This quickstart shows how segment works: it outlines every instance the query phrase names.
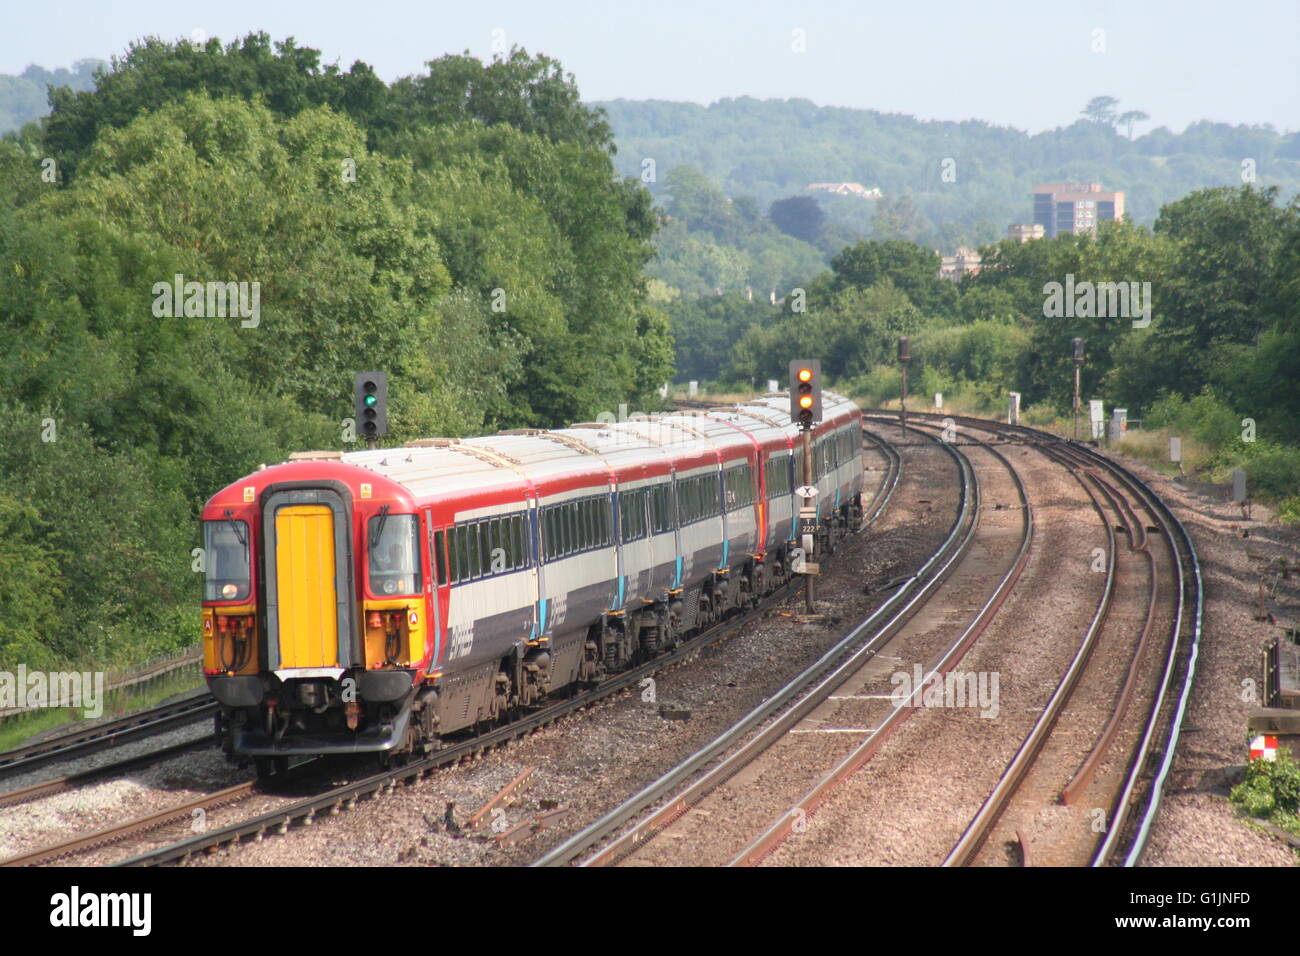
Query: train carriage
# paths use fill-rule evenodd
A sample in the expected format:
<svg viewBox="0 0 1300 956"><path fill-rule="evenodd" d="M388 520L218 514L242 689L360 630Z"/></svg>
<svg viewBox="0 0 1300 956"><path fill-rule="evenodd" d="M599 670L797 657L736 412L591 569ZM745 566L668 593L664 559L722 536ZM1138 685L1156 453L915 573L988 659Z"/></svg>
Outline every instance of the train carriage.
<svg viewBox="0 0 1300 956"><path fill-rule="evenodd" d="M267 767L291 754L427 750L441 738L627 666L760 597L787 577L801 474L801 440L783 397L767 396L734 408L548 431L524 430L465 440L431 439L379 451L303 453L233 483L210 499L202 515L207 558L203 615L205 676L222 709L218 728L228 755ZM826 547L860 515L859 411L844 398L824 392L824 420L814 430L817 500Z"/></svg>

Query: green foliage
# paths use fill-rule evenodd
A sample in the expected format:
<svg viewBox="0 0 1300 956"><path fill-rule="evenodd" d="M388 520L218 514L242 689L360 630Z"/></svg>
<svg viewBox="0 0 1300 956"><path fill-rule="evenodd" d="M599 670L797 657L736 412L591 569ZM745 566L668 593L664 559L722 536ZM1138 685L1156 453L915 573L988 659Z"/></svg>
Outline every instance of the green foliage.
<svg viewBox="0 0 1300 956"><path fill-rule="evenodd" d="M1300 495L1296 495L1279 502L1278 515L1279 520L1289 524L1300 524Z"/></svg>
<svg viewBox="0 0 1300 956"><path fill-rule="evenodd" d="M670 168L664 182L671 195L666 204L665 221L657 236L655 261L648 267L651 275L688 296L741 292L748 286L755 295L782 294L826 266L821 246L782 231L773 220L761 215L758 205L749 197L728 198L723 190L689 166ZM819 244L828 237L825 229L812 228ZM805 208L804 226L814 226Z"/></svg>
<svg viewBox="0 0 1300 956"><path fill-rule="evenodd" d="M1220 188L1198 191L1162 208L1154 232L1173 241L1174 249L1160 288L1160 310L1177 318L1177 322L1162 322L1155 331L1153 374L1156 383L1195 391L1215 378L1217 354L1225 346L1253 344L1278 313L1280 279L1293 284L1296 276L1278 270L1284 240L1294 235L1299 209L1276 207L1277 188L1259 190L1247 185L1239 189Z"/></svg>
<svg viewBox="0 0 1300 956"><path fill-rule="evenodd" d="M789 305L773 320L749 328L733 350L730 371L733 380L760 382L772 377L784 382L790 358L796 356L821 359L823 374L829 378L859 376L886 360L891 355L897 335L916 333L925 319L902 291L885 282L866 290L848 288L836 293L823 306L810 303L807 313L789 312Z"/></svg>
<svg viewBox="0 0 1300 956"><path fill-rule="evenodd" d="M1295 498L1300 490L1300 448L1279 445L1266 441L1244 445L1241 463L1247 472L1249 484L1252 490L1272 500L1286 500Z"/></svg>
<svg viewBox="0 0 1300 956"><path fill-rule="evenodd" d="M899 398L901 387L901 371L896 364L882 364L876 366L865 374L847 379L840 387L865 407L882 407L887 403Z"/></svg>
<svg viewBox="0 0 1300 956"><path fill-rule="evenodd" d="M1245 780L1233 788L1230 795L1231 801L1251 816L1267 819L1278 825L1293 828L1297 824L1296 815L1300 808L1300 768L1287 747L1278 748L1275 761L1257 759L1248 763Z"/></svg>
<svg viewBox="0 0 1300 956"><path fill-rule="evenodd" d="M851 287L865 289L887 279L906 294L916 307L929 315L953 315L956 309L957 292L953 283L938 277L940 256L909 241L898 239L864 241L843 250L831 260L833 279L832 288L837 290Z"/></svg>
<svg viewBox="0 0 1300 956"><path fill-rule="evenodd" d="M59 601L62 596L59 556L51 552L41 541L40 513L36 508L4 493L0 493L0 668L8 668L25 661L38 668L53 661L50 649L41 644L36 635L54 632L59 622Z"/></svg>
<svg viewBox="0 0 1300 956"><path fill-rule="evenodd" d="M648 397L673 372L670 318L647 302L645 272L657 223L647 191L613 171L609 128L554 61L519 50L485 65L465 55L431 61L426 74L385 86L367 65L321 66L319 52L254 34L227 46L143 41L99 76L95 90L55 90L47 120L0 145L0 387L17 401L0 412L0 662L121 662L194 642L199 583L190 568L197 508L221 486L296 449L340 446L356 368L386 368L390 384L390 442L521 425L558 425ZM257 316L173 314L162 297L177 277L201 283L244 283L258 290ZM42 177L42 158L59 159L53 183Z"/></svg>
<svg viewBox="0 0 1300 956"><path fill-rule="evenodd" d="M751 329L771 320L775 309L764 300L750 301L738 293L677 299L665 309L671 318L677 381L715 382L722 374L733 345Z"/></svg>
<svg viewBox="0 0 1300 956"><path fill-rule="evenodd" d="M1188 399L1177 393L1164 396L1152 404L1146 413L1145 424L1154 428L1163 428L1198 440L1217 450L1239 440L1241 429L1239 417L1208 389Z"/></svg>
<svg viewBox="0 0 1300 956"><path fill-rule="evenodd" d="M0 474L6 475L6 491L0 499L0 562L9 570L0 586L0 604L5 608L0 657L8 662L107 661L137 644L135 630L155 636L155 646L174 649L193 640L193 634L175 631L177 609L198 599L196 576L190 572L190 549L197 544L190 508L177 478L178 462L135 449L115 451L96 446L87 429L54 410L44 414L7 403L0 411Z"/></svg>
<svg viewBox="0 0 1300 956"><path fill-rule="evenodd" d="M1243 417L1210 389L1206 388L1200 394L1187 398L1176 393L1166 395L1153 404L1146 414L1145 424L1150 427L1167 429L1172 433L1193 438L1207 445L1215 453L1209 465L1223 472L1239 466L1246 471L1251 492L1278 501L1294 498L1300 490L1300 448L1282 444L1256 432L1254 441L1243 441Z"/></svg>
<svg viewBox="0 0 1300 956"><path fill-rule="evenodd" d="M795 196L774 202L770 209L770 216L774 224L784 232L808 243L816 243L820 237L827 218L815 199L807 196Z"/></svg>
<svg viewBox="0 0 1300 956"><path fill-rule="evenodd" d="M913 341L914 362L921 368L943 370L955 379L971 382L985 381L1012 390L1018 363L1030 343L1029 331L1024 327L986 320L979 320L968 325L948 326L923 330Z"/></svg>
<svg viewBox="0 0 1300 956"><path fill-rule="evenodd" d="M1074 234L1022 244L1008 240L983 248L983 269L956 284L937 277L938 256L907 239L865 240L846 247L831 259L831 269L799 283L807 291L807 312L791 312L792 297L781 310L738 310L739 298L676 304L673 311L681 367L693 377L744 386L782 375L790 355L821 357L826 375L842 388L875 403L897 398L893 345L899 334L912 335L911 391L925 400L936 390L968 409L1001 410L1009 390L1021 392L1026 410L1039 405L1045 422L1070 409L1073 388L1072 337L1085 338L1086 360L1081 370L1081 395L1128 408L1131 417L1195 440L1212 452L1204 466L1221 474L1243 466L1255 492L1265 499L1292 502L1300 483L1300 391L1291 386L1300 376L1300 199L1278 208L1273 191L1248 188L1197 192L1165 209L1153 230L1128 221L1104 224L1096 236ZM1243 441L1244 418L1255 418L1258 441ZM1091 312L1079 297L1089 286L1097 293ZM1060 306L1072 287L1071 310L1049 308L1055 296ZM718 358L728 335L736 342L725 362ZM1122 283L1128 301L1108 298ZM1110 305L1127 305L1127 312L1112 313Z"/></svg>

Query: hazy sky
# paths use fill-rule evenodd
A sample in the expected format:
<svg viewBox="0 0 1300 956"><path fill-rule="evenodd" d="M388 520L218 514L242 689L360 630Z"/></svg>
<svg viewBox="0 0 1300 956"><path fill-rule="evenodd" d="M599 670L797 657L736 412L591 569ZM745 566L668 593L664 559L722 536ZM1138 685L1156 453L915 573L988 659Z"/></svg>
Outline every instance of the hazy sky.
<svg viewBox="0 0 1300 956"><path fill-rule="evenodd" d="M660 98L708 103L724 96L805 97L821 104L869 108L939 119L980 119L1034 131L1072 123L1089 97L1105 93L1120 98L1120 109L1142 109L1153 118L1139 132L1161 125L1177 130L1200 118L1236 123L1271 123L1281 130L1300 130L1300 0L1193 2L1186 0L991 0L987 2L802 2L674 0L582 4L565 0L402 2L396 0L296 3L165 0L67 0L59 4L8 3L0 14L0 72L16 73L32 62L52 69L91 55L106 58L147 34L173 39L198 31L227 40L256 29L321 50L327 62L367 61L387 80L420 71L425 61L463 49L489 59L495 41L556 57L575 74L585 100Z"/></svg>

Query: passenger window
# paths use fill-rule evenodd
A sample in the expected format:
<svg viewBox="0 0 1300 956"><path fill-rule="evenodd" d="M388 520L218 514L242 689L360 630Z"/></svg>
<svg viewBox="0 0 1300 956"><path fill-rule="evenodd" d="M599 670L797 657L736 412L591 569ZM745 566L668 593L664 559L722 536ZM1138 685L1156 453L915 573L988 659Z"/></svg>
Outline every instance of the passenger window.
<svg viewBox="0 0 1300 956"><path fill-rule="evenodd" d="M506 568L504 550L502 546L500 533L501 529L502 519L496 517L485 523L484 572L485 576Z"/></svg>
<svg viewBox="0 0 1300 956"><path fill-rule="evenodd" d="M511 518L510 526L511 542L511 568L521 568L525 566L525 553L522 534L523 516L516 515Z"/></svg>
<svg viewBox="0 0 1300 956"><path fill-rule="evenodd" d="M433 544L433 558L435 565L437 582L440 586L448 584L444 533L441 529L435 532Z"/></svg>
<svg viewBox="0 0 1300 956"><path fill-rule="evenodd" d="M453 577L456 582L464 581L469 579L468 536L466 526L460 526L455 529L456 557L456 565Z"/></svg>
<svg viewBox="0 0 1300 956"><path fill-rule="evenodd" d="M477 579L481 570L479 550L479 536L477 524L470 524L465 527L467 546L466 576L471 580Z"/></svg>

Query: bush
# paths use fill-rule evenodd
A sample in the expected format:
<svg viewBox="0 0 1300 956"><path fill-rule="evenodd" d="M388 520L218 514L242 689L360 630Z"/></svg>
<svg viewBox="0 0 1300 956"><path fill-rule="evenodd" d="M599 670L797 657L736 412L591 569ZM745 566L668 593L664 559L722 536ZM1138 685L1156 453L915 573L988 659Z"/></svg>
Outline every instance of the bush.
<svg viewBox="0 0 1300 956"><path fill-rule="evenodd" d="M1267 819L1281 826L1294 826L1298 821L1294 818L1300 807L1300 768L1287 747L1279 748L1275 761L1255 760L1248 765L1245 780L1231 791L1230 799L1251 816Z"/></svg>
<svg viewBox="0 0 1300 956"><path fill-rule="evenodd" d="M1296 495L1280 503L1278 510L1278 519L1286 523L1293 524L1300 524L1300 495Z"/></svg>
<svg viewBox="0 0 1300 956"><path fill-rule="evenodd" d="M1300 449L1263 442L1243 445L1247 451L1243 465L1246 470L1254 493L1259 493L1273 500L1295 499L1300 492Z"/></svg>
<svg viewBox="0 0 1300 956"><path fill-rule="evenodd" d="M895 366L882 364L874 367L868 373L846 381L841 388L862 406L880 407L891 401L896 401L900 395L901 371Z"/></svg>
<svg viewBox="0 0 1300 956"><path fill-rule="evenodd" d="M1233 442L1239 442L1241 435L1241 418L1208 389L1189 399L1176 394L1164 396L1152 405L1146 416L1144 424L1147 428L1167 428L1170 432L1199 440L1217 451L1226 448Z"/></svg>

